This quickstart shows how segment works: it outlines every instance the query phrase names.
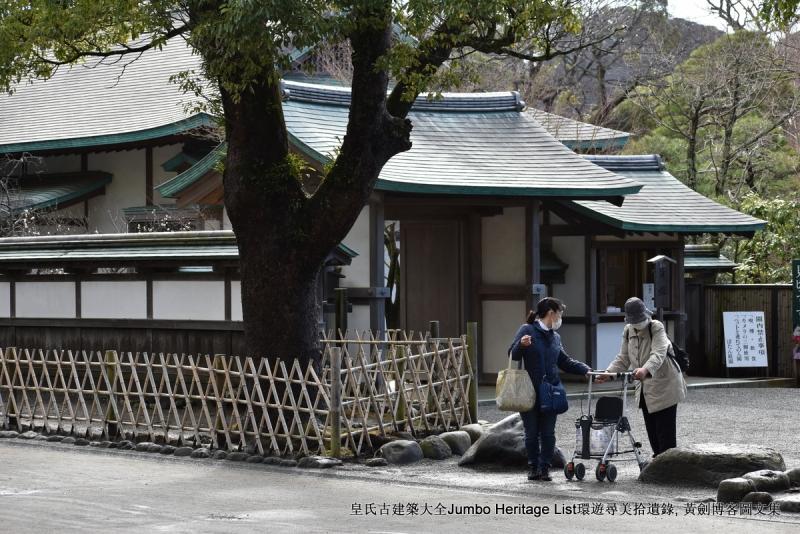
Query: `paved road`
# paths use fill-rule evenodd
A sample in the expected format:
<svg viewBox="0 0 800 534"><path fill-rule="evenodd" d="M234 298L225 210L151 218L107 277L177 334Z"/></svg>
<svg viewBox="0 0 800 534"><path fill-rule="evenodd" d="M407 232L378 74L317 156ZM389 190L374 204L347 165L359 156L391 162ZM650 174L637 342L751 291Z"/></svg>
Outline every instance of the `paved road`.
<svg viewBox="0 0 800 534"><path fill-rule="evenodd" d="M603 501L582 501L545 493L543 486L529 485L522 491L506 492L501 489L480 492L380 478L365 478L351 470L315 472L261 465L243 465L230 462L154 456L140 453L81 448L68 445L0 440L0 532L354 532L465 532L527 531L554 532L617 532L624 530L650 533L679 531L696 533L741 532L797 532L797 524L786 524L782 518L687 517L682 509L676 509L677 515L620 516L622 503L613 517L607 513L610 495ZM447 512L451 506L487 506L489 514L442 515L392 515L395 504L416 503L422 513L426 503L434 514L440 502ZM496 507L549 506L544 515L498 514ZM562 513L583 502L604 508L604 516L566 515ZM388 516L353 515L354 504L364 512L371 503L379 515L385 503Z"/></svg>

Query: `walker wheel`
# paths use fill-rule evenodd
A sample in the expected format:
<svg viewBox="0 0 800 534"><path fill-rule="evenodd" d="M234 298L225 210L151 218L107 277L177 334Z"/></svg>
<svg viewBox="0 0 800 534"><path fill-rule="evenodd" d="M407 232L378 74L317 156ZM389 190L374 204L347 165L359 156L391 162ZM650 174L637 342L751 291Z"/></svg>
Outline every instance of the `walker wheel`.
<svg viewBox="0 0 800 534"><path fill-rule="evenodd" d="M606 465L602 463L598 463L597 467L596 468L595 473L597 480L601 482L605 480L606 474Z"/></svg>
<svg viewBox="0 0 800 534"><path fill-rule="evenodd" d="M572 480L572 479L574 475L574 463L572 462L568 462L564 467L564 474L567 480Z"/></svg>
<svg viewBox="0 0 800 534"><path fill-rule="evenodd" d="M612 464L608 464L606 468L606 476L609 482L613 482L616 480L617 476L617 470L616 466Z"/></svg>
<svg viewBox="0 0 800 534"><path fill-rule="evenodd" d="M586 471L585 466L583 463L579 463L575 465L575 476L577 480L583 480L585 476Z"/></svg>

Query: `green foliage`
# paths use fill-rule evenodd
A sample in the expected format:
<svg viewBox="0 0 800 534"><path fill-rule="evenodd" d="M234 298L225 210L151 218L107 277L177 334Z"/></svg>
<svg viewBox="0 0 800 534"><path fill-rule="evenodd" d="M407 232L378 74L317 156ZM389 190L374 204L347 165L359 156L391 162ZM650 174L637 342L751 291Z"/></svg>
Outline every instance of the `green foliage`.
<svg viewBox="0 0 800 534"><path fill-rule="evenodd" d="M800 201L775 198L766 198L752 193L745 196L739 208L744 212L766 221L767 225L765 229L756 233L752 239L728 245L727 252L741 264L736 273L737 283L791 283L791 263L793 258L800 258Z"/></svg>

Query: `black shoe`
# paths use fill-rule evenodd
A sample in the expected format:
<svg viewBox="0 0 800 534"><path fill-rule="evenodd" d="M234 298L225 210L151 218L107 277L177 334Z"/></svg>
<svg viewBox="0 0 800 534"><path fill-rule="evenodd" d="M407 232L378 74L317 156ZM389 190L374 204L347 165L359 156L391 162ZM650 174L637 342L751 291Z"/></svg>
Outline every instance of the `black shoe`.
<svg viewBox="0 0 800 534"><path fill-rule="evenodd" d="M529 471L528 478L528 480L540 480L541 478L541 474L538 468L534 467L531 467Z"/></svg>
<svg viewBox="0 0 800 534"><path fill-rule="evenodd" d="M539 480L545 481L547 482L552 481L552 479L549 474L549 467L545 467L540 470L540 475Z"/></svg>

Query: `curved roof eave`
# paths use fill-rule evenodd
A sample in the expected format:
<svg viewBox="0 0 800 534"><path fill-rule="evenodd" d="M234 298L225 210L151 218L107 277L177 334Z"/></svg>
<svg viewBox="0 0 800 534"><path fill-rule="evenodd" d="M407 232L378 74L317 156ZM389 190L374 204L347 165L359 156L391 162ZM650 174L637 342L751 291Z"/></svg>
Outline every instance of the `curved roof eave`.
<svg viewBox="0 0 800 534"><path fill-rule="evenodd" d="M181 120L156 127L142 130L94 136L26 142L0 145L0 153L10 154L24 152L39 152L55 150L76 149L81 149L153 140L186 132L197 128L211 126L214 122L214 118L209 114L201 112Z"/></svg>

